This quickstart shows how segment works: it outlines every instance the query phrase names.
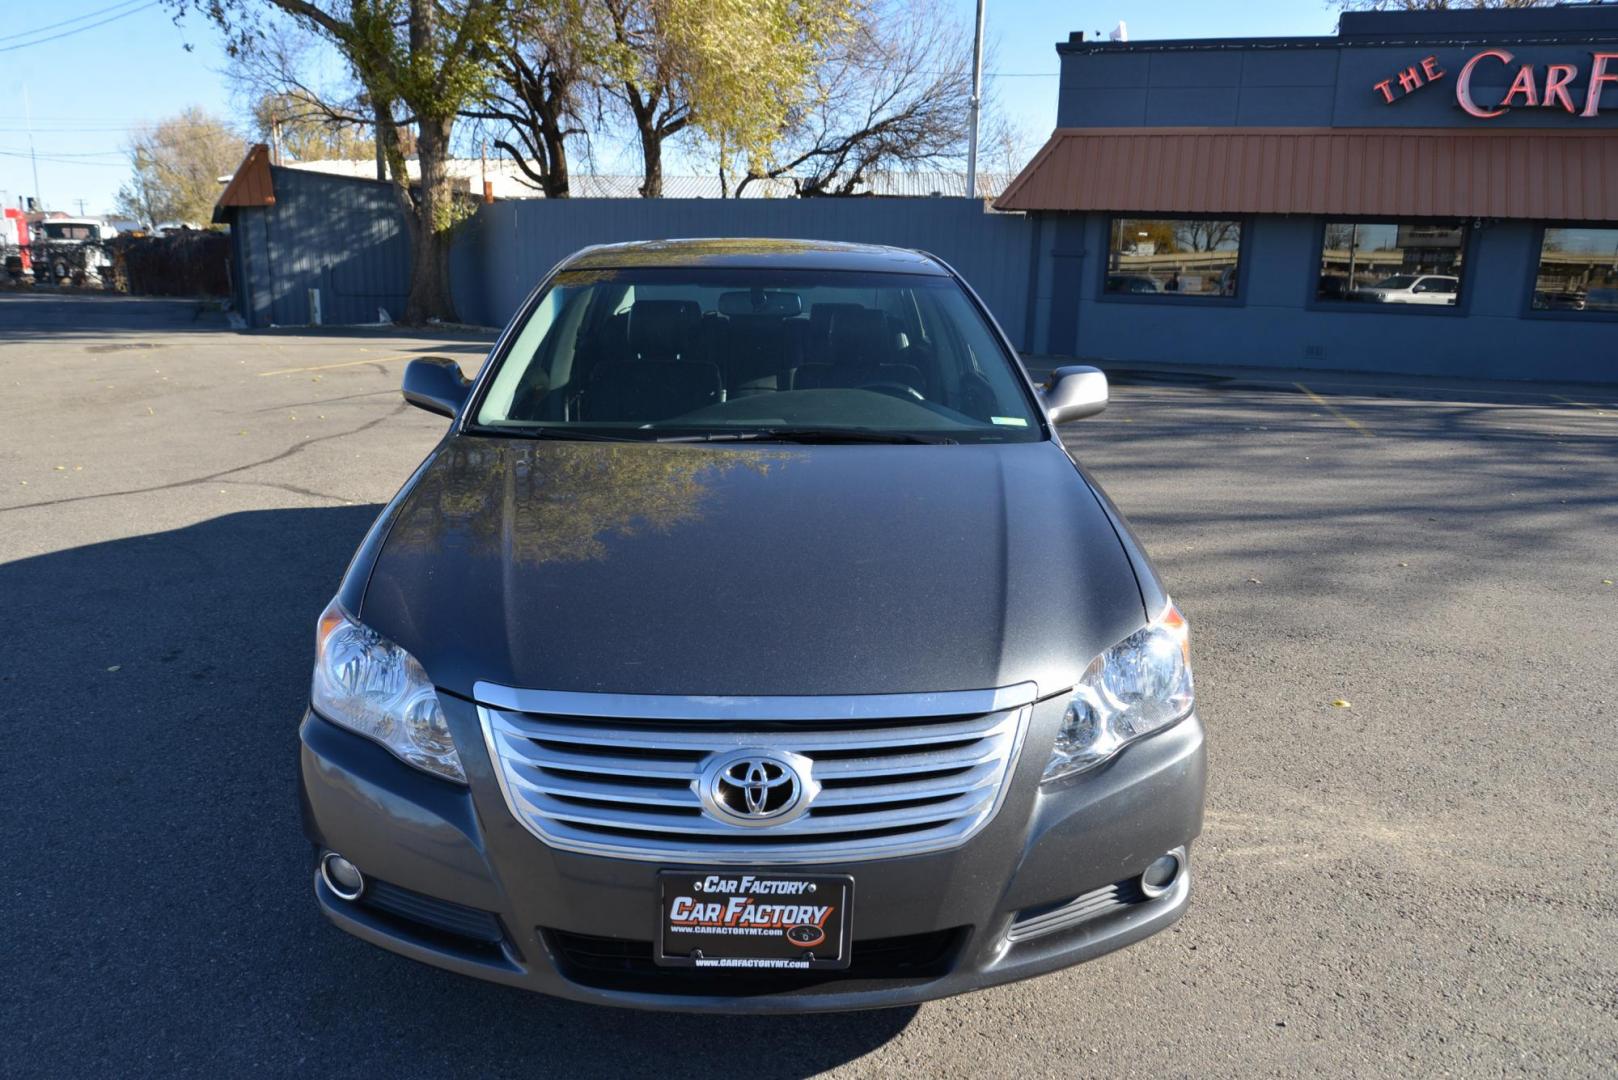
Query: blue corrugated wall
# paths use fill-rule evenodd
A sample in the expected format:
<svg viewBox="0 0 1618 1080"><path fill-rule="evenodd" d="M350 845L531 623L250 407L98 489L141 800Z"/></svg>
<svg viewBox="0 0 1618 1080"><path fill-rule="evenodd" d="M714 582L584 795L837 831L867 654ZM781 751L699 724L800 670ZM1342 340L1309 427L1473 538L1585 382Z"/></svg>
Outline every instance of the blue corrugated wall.
<svg viewBox="0 0 1618 1080"><path fill-rule="evenodd" d="M462 318L492 325L503 324L544 274L568 254L593 244L652 239L729 236L795 238L873 243L927 250L948 262L972 284L1015 343L1023 344L1027 322L1032 233L1028 217L994 213L975 200L947 198L889 199L851 199L712 200L542 199L503 202L483 206L458 240L452 263L455 301Z"/></svg>
<svg viewBox="0 0 1618 1080"><path fill-rule="evenodd" d="M1027 285L1032 264L1032 230L1025 216L990 213L980 201L923 197L919 199L710 200L536 199L484 204L460 229L450 256L452 289L460 317L468 322L502 326L551 266L580 248L605 242L703 236L765 236L868 242L928 250L954 265L975 287L1014 341L1022 343L1028 322ZM409 286L409 242L391 190L386 184L274 167L275 205L233 211L238 300L251 328L310 323L309 289L320 289L323 322L330 325L377 322L379 307L397 318L402 312Z"/></svg>

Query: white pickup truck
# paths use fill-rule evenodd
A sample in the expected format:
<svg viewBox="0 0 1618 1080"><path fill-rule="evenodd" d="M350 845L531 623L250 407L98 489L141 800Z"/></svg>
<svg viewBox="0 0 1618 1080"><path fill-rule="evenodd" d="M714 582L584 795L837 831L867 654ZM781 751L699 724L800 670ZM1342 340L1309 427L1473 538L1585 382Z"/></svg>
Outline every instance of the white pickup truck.
<svg viewBox="0 0 1618 1080"><path fill-rule="evenodd" d="M1360 287L1355 292L1356 298L1366 302L1453 306L1456 302L1459 289L1459 277L1444 275L1433 275L1401 274L1388 277L1373 285Z"/></svg>
<svg viewBox="0 0 1618 1080"><path fill-rule="evenodd" d="M102 244L116 235L116 229L94 218L53 218L37 222L32 227L36 280L49 280L58 284L101 285L111 281L113 264L112 257Z"/></svg>

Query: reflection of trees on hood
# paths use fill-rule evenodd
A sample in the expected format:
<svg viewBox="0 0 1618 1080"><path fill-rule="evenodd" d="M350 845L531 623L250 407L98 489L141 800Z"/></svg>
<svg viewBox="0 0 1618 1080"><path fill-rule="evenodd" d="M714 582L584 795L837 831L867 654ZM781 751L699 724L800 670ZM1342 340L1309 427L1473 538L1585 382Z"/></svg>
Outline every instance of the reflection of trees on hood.
<svg viewBox="0 0 1618 1080"><path fill-rule="evenodd" d="M569 262L569 272L670 266L683 267L737 255L750 256L761 254L793 255L821 251L828 245L824 242L784 238L711 238L693 241L667 242L651 242L628 247L610 247L597 252L587 252Z"/></svg>
<svg viewBox="0 0 1618 1080"><path fill-rule="evenodd" d="M573 562L606 558L608 538L664 532L701 518L712 480L739 467L764 477L797 456L791 451L753 449L734 450L635 443L565 442L515 445L469 440L444 451L421 479L390 534L387 545L408 554L437 554L463 548L489 556L497 545L510 544L504 557L515 563Z"/></svg>

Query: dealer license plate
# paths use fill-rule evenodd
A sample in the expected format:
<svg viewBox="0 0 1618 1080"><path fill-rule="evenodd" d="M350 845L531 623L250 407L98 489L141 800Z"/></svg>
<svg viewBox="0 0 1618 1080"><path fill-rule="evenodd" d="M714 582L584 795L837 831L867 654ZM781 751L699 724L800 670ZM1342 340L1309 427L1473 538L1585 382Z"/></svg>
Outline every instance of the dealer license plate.
<svg viewBox="0 0 1618 1080"><path fill-rule="evenodd" d="M660 899L655 960L659 965L724 970L811 970L849 967L853 878L845 875L799 875L790 873L726 870L710 872L667 871L659 873Z"/></svg>

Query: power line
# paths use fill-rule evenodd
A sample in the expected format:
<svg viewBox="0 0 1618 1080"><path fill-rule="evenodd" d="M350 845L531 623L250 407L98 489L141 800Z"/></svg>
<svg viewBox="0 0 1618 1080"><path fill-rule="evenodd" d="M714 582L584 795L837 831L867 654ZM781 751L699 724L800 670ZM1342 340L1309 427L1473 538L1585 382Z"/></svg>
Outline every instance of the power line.
<svg viewBox="0 0 1618 1080"><path fill-rule="evenodd" d="M157 0L150 0L148 2L96 22L42 38L7 46L0 46L0 53L7 52L38 45L78 34L157 6Z"/></svg>
<svg viewBox="0 0 1618 1080"><path fill-rule="evenodd" d="M98 135L134 132L141 133L150 131L160 126L167 126L177 129L211 129L216 125L205 122L193 124L171 120L146 122L137 124L96 128L64 128L52 126L34 126L31 130L40 134L77 135ZM24 126L8 126L0 126L0 133L19 133L26 132L31 129Z"/></svg>
<svg viewBox="0 0 1618 1080"><path fill-rule="evenodd" d="M109 6L53 23L32 28L27 30L0 35L0 41L8 41L33 35L90 19L140 2L140 0L119 0L119 2Z"/></svg>
<svg viewBox="0 0 1618 1080"><path fill-rule="evenodd" d="M89 161L55 157L44 154L38 154L36 159L61 164L126 169L130 167L127 163L100 161ZM6 157L28 159L33 156L26 152L0 151L0 157Z"/></svg>
<svg viewBox="0 0 1618 1080"><path fill-rule="evenodd" d="M52 152L55 158L87 158L110 157L128 158L128 152L120 150L110 150L106 151L86 152L66 152L58 151ZM0 152L15 154L25 154L30 151L13 147L0 148Z"/></svg>

